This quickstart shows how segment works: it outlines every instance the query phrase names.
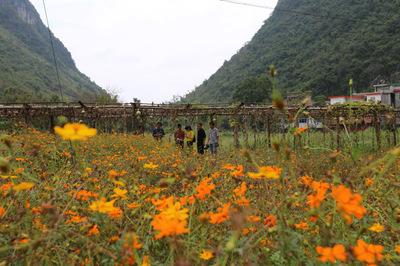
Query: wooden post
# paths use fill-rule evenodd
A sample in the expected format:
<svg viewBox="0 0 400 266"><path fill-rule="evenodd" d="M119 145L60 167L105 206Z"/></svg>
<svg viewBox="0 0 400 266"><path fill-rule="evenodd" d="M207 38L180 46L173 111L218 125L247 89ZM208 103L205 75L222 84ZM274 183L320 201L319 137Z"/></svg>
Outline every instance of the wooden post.
<svg viewBox="0 0 400 266"><path fill-rule="evenodd" d="M258 118L256 114L254 117L255 130L254 135L254 145L255 149L257 147L258 139L259 132L258 129L258 125L257 120Z"/></svg>
<svg viewBox="0 0 400 266"><path fill-rule="evenodd" d="M270 118L268 115L267 120L267 124L268 140L268 146L270 149L271 145L271 133L270 122Z"/></svg>
<svg viewBox="0 0 400 266"><path fill-rule="evenodd" d="M126 111L126 107L124 107L123 122L124 130L124 134L128 133L127 132L127 126Z"/></svg>
<svg viewBox="0 0 400 266"><path fill-rule="evenodd" d="M299 151L301 148L301 136L302 135L298 134L294 136L294 146L296 149L296 138L297 140ZM296 125L297 130L299 127L299 119L297 115L295 123Z"/></svg>
<svg viewBox="0 0 400 266"><path fill-rule="evenodd" d="M244 115L243 118L243 125L244 139L244 143L246 148L250 147L249 146L248 139L248 123L246 115Z"/></svg>
<svg viewBox="0 0 400 266"><path fill-rule="evenodd" d="M239 125L237 112L235 112L234 117L234 138L235 148L237 149L239 148L239 144L238 127Z"/></svg>
<svg viewBox="0 0 400 266"><path fill-rule="evenodd" d="M387 130L386 131L388 142L388 147L390 147L391 143L391 136L390 132L389 127L386 127ZM390 125L391 123L391 121L387 121L387 124Z"/></svg>
<svg viewBox="0 0 400 266"><path fill-rule="evenodd" d="M334 148L334 141L333 126L333 120L331 116L329 119L329 127L331 130L329 131L330 133L331 150L335 149Z"/></svg>
<svg viewBox="0 0 400 266"><path fill-rule="evenodd" d="M340 130L341 132L340 123L340 118L339 116L335 119L337 120L336 122L337 140L337 151L339 151L340 147Z"/></svg>
<svg viewBox="0 0 400 266"><path fill-rule="evenodd" d="M397 120L395 116L393 118L393 146L395 147L397 144Z"/></svg>
<svg viewBox="0 0 400 266"><path fill-rule="evenodd" d="M53 133L54 133L54 126L55 128L54 117L52 113L50 116L50 132Z"/></svg>
<svg viewBox="0 0 400 266"><path fill-rule="evenodd" d="M29 126L30 121L29 106L29 105L24 103L23 105L24 107L24 117L26 126Z"/></svg>
<svg viewBox="0 0 400 266"><path fill-rule="evenodd" d="M325 124L325 117L324 115L322 122L322 126L323 138L323 142L326 143L326 129L323 127L327 126Z"/></svg>
<svg viewBox="0 0 400 266"><path fill-rule="evenodd" d="M375 128L375 132L377 144L377 146L378 152L381 148L380 131L380 123L379 123L377 118L377 114L375 112L374 118Z"/></svg>
<svg viewBox="0 0 400 266"><path fill-rule="evenodd" d="M132 105L132 118L131 116L132 122L132 132L135 132L136 128L135 130L135 124L136 108L136 103L131 103Z"/></svg>
<svg viewBox="0 0 400 266"><path fill-rule="evenodd" d="M283 117L281 117L281 121L280 119L281 123L282 133L283 141L285 141L285 130L286 130L285 126L285 122Z"/></svg>

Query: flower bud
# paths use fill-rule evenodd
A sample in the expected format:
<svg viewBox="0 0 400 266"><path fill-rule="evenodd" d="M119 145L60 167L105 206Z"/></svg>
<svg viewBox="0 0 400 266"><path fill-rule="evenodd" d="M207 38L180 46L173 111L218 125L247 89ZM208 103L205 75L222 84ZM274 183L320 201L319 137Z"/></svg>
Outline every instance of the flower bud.
<svg viewBox="0 0 400 266"><path fill-rule="evenodd" d="M1 157L0 160L0 170L4 173L8 172L10 168L9 161L8 159Z"/></svg>
<svg viewBox="0 0 400 266"><path fill-rule="evenodd" d="M271 65L270 68L270 74L273 78L277 73L277 71L275 70L273 65Z"/></svg>
<svg viewBox="0 0 400 266"><path fill-rule="evenodd" d="M1 136L1 140L7 147L11 148L12 141L10 137L8 135L4 134Z"/></svg>

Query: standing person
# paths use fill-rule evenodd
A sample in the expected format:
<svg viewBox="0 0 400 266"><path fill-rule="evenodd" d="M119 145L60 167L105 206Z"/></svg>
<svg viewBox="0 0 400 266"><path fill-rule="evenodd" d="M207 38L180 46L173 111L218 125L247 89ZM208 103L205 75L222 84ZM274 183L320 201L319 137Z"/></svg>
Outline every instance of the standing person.
<svg viewBox="0 0 400 266"><path fill-rule="evenodd" d="M162 124L161 122L157 122L156 127L153 131L153 137L157 140L162 140L165 135L165 133L163 129L162 127L161 129Z"/></svg>
<svg viewBox="0 0 400 266"><path fill-rule="evenodd" d="M175 131L174 136L175 142L177 146L179 146L183 149L184 146L185 132L182 128L181 124L179 124L177 125L178 129Z"/></svg>
<svg viewBox="0 0 400 266"><path fill-rule="evenodd" d="M187 144L189 149L192 149L193 147L193 143L195 140L195 136L193 131L192 130L191 126L186 126L185 128L187 132Z"/></svg>
<svg viewBox="0 0 400 266"><path fill-rule="evenodd" d="M197 149L198 153L203 155L204 153L204 149L206 138L206 134L203 128L202 127L202 123L198 123L197 126Z"/></svg>
<svg viewBox="0 0 400 266"><path fill-rule="evenodd" d="M210 128L208 132L208 139L207 144L211 145L210 146L211 154L213 154L217 155L217 148L219 145L219 132L217 128L215 127L215 123L213 122L209 122Z"/></svg>

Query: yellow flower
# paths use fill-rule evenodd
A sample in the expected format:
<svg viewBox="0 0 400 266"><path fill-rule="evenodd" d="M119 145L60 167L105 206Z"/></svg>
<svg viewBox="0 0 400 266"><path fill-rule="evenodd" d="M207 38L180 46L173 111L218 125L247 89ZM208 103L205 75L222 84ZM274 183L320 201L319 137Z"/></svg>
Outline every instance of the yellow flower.
<svg viewBox="0 0 400 266"><path fill-rule="evenodd" d="M149 256L147 255L143 257L142 266L150 266L149 260Z"/></svg>
<svg viewBox="0 0 400 266"><path fill-rule="evenodd" d="M33 183L29 183L23 182L18 185L13 187L13 189L17 191L28 190L35 186L35 184Z"/></svg>
<svg viewBox="0 0 400 266"><path fill-rule="evenodd" d="M368 228L370 231L381 232L385 231L384 226L380 225L380 223L374 223L374 225L372 227Z"/></svg>
<svg viewBox="0 0 400 266"><path fill-rule="evenodd" d="M71 141L78 140L85 140L89 137L95 136L97 133L97 129L89 128L86 125L78 123L74 123L72 124L65 124L63 128L58 126L54 127L55 133L59 135L65 140L73 140Z"/></svg>
<svg viewBox="0 0 400 266"><path fill-rule="evenodd" d="M169 202L167 208L163 213L167 219L173 219L177 218L179 220L184 220L188 218L188 213L187 215L188 209L183 207L181 211L181 204L178 202L177 201L174 205L173 202Z"/></svg>
<svg viewBox="0 0 400 266"><path fill-rule="evenodd" d="M88 207L93 211L97 211L101 213L106 213L114 211L116 209L113 205L115 201L116 200L109 201L111 202L106 202L106 197L105 199L104 197L100 200L92 203L92 205Z"/></svg>
<svg viewBox="0 0 400 266"><path fill-rule="evenodd" d="M142 167L147 168L148 168L153 170L159 166L160 165L156 165L151 162L149 163L151 164L146 164Z"/></svg>
<svg viewBox="0 0 400 266"><path fill-rule="evenodd" d="M115 184L121 186L125 187L124 186L126 185L125 182L121 181L119 181L112 179L114 180L110 180Z"/></svg>
<svg viewBox="0 0 400 266"><path fill-rule="evenodd" d="M200 258L204 260L208 260L214 257L214 256L212 251L206 251L204 249L202 254L200 254Z"/></svg>
<svg viewBox="0 0 400 266"><path fill-rule="evenodd" d="M254 173L250 172L247 173L249 177L255 179L268 178L277 179L280 177L282 170L282 168L280 168L273 166L267 166L265 167L260 167L258 173Z"/></svg>
<svg viewBox="0 0 400 266"><path fill-rule="evenodd" d="M114 189L115 194L110 197L120 197L124 199L128 199L129 198L124 195L129 192L126 189L122 190L118 187Z"/></svg>

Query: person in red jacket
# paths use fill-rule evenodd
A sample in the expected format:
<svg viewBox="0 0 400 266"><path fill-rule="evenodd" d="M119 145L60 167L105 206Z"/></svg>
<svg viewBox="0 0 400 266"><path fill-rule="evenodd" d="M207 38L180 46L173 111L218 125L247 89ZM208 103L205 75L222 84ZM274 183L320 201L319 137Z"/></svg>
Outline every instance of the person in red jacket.
<svg viewBox="0 0 400 266"><path fill-rule="evenodd" d="M180 148L184 148L185 132L182 128L181 124L178 124L178 129L175 131L174 136L175 141L176 145L182 147Z"/></svg>

